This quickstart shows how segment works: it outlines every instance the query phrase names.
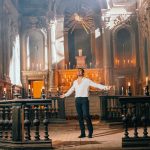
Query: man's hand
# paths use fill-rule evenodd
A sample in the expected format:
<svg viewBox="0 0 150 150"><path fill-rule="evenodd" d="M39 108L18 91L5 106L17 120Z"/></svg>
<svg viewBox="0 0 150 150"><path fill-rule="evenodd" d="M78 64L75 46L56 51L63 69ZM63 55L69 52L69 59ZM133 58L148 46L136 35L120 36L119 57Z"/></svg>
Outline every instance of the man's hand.
<svg viewBox="0 0 150 150"><path fill-rule="evenodd" d="M113 86L106 86L106 90L110 90L112 87Z"/></svg>
<svg viewBox="0 0 150 150"><path fill-rule="evenodd" d="M59 98L65 98L65 94L63 94L59 96L61 97Z"/></svg>

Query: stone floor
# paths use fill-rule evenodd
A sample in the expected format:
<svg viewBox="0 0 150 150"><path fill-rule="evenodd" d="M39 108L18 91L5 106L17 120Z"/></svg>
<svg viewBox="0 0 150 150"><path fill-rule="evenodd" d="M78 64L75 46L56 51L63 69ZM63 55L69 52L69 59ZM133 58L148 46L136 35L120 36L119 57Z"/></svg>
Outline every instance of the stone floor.
<svg viewBox="0 0 150 150"><path fill-rule="evenodd" d="M108 150L112 149L113 150L117 150L121 149L121 142L123 134L123 130L121 126L119 128L117 127L113 128L108 126L107 124L101 123L98 121L93 121L94 129L94 131L93 138L89 139L88 137L80 139L78 137L80 134L79 126L77 121L70 120L65 124L51 124L50 127L50 135L53 142L53 145L54 149L63 150L100 150L105 149L103 150Z"/></svg>
<svg viewBox="0 0 150 150"><path fill-rule="evenodd" d="M122 127L122 125L118 126L109 126L108 124L97 121L99 120L94 120L93 123L94 127L94 131L93 138L89 139L88 137L81 139L77 138L80 134L78 123L76 120L69 120L65 123L67 124L50 124L50 126L49 133L52 140L53 146L54 149L59 150L121 150L125 148L122 148L122 138L124 135L124 131ZM125 149L132 150L139 150L150 149L149 147L144 147L146 148L127 148ZM140 136L142 136L143 132L143 129L141 128L138 129L139 135ZM134 132L133 129L129 129L129 135L132 136ZM150 133L150 129L148 129L149 134Z"/></svg>

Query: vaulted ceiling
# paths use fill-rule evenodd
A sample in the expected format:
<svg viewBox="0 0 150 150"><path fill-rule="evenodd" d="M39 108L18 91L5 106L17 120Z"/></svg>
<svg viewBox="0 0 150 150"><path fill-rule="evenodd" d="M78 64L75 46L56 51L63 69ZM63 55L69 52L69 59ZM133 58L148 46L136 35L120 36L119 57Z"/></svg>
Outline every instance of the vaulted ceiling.
<svg viewBox="0 0 150 150"><path fill-rule="evenodd" d="M68 10L76 11L79 7L85 8L83 9L88 9L89 7L94 11L99 12L101 8L105 8L107 7L106 2L106 0L12 0L14 4L16 4L18 3L17 7L20 13L25 16L43 16L48 14L52 14L52 17L54 12L55 14L59 16L64 15L64 11L65 12Z"/></svg>

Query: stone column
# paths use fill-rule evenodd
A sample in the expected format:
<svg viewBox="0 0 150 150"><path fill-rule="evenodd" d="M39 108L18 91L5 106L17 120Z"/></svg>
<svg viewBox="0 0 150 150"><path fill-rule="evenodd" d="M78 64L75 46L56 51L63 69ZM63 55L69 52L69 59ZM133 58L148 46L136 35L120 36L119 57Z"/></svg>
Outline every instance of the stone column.
<svg viewBox="0 0 150 150"><path fill-rule="evenodd" d="M47 30L47 35L48 33L47 38L48 36L47 40L48 38L47 44L48 42L47 46L48 44L48 61L49 77L49 85L48 90L55 90L57 88L58 84L58 80L57 76L58 72L57 67L57 59L56 55L55 42L55 23L51 23L49 26L49 28Z"/></svg>
<svg viewBox="0 0 150 150"><path fill-rule="evenodd" d="M148 23L147 22L148 26L148 42L147 40L148 44L148 58L150 58L150 43L149 45L150 41L150 3L149 6L147 9L147 15L148 21L147 19ZM148 71L149 81L150 79L150 59L148 59Z"/></svg>
<svg viewBox="0 0 150 150"><path fill-rule="evenodd" d="M0 21L1 19L0 24L0 80L2 77L3 72L2 69L3 63L3 59L2 46L2 24L3 20L2 13L3 8L2 10L3 6L3 0L0 0Z"/></svg>
<svg viewBox="0 0 150 150"><path fill-rule="evenodd" d="M3 19L2 24L2 47L3 55L2 53L3 59L3 72L4 78L4 80L6 76L7 62L7 49L8 51L7 46L7 31L6 33L8 25L7 19L7 15L5 11L4 12L4 7L3 9L3 16L1 17L3 17L2 21Z"/></svg>
<svg viewBox="0 0 150 150"><path fill-rule="evenodd" d="M67 30L64 31L64 57L65 57L65 64L64 65L65 68L64 69L67 69L69 67L68 32ZM67 66L68 66L68 67ZM66 68L67 67L67 68Z"/></svg>
<svg viewBox="0 0 150 150"><path fill-rule="evenodd" d="M110 45L110 30L105 28L102 29L104 30L103 37L103 62L104 60L103 64L104 70L104 74L105 84L110 85L108 84L112 84L112 55L111 50L112 52Z"/></svg>
<svg viewBox="0 0 150 150"><path fill-rule="evenodd" d="M27 67L27 59L26 44L26 38L25 40L26 35L25 34L27 29L25 29L24 30L23 25L21 21L22 26L21 24L20 35L19 33L20 37L20 60L21 66L20 64L21 76L21 82L23 86L23 97L25 98L27 95L27 87L28 85L27 80L25 75L24 77L23 71L26 71L27 69L26 65Z"/></svg>
<svg viewBox="0 0 150 150"><path fill-rule="evenodd" d="M91 33L91 43L92 57L92 64L96 65L96 57L95 44L95 34L93 33ZM87 64L88 65L90 66L91 65Z"/></svg>
<svg viewBox="0 0 150 150"><path fill-rule="evenodd" d="M26 42L25 37L25 35L23 35L24 31L21 31L20 36L20 44L21 54L20 52L21 58L21 71L26 71L27 67L26 69L26 62L27 64L26 60L26 56L27 58L26 53L26 45L25 40Z"/></svg>

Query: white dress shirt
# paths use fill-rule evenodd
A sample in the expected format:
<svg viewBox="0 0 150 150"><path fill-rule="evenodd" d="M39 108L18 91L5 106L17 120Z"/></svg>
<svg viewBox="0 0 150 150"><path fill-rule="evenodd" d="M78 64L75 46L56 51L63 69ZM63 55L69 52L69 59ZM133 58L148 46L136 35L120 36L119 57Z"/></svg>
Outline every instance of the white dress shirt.
<svg viewBox="0 0 150 150"><path fill-rule="evenodd" d="M89 95L89 88L90 86L101 89L106 89L107 87L107 86L100 84L98 84L87 78L83 77L81 83L79 84L77 80L74 81L72 87L65 93L65 97L69 96L70 95L75 91L75 97L88 97Z"/></svg>

